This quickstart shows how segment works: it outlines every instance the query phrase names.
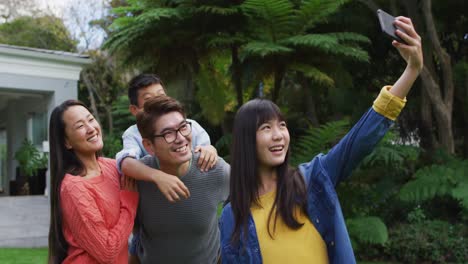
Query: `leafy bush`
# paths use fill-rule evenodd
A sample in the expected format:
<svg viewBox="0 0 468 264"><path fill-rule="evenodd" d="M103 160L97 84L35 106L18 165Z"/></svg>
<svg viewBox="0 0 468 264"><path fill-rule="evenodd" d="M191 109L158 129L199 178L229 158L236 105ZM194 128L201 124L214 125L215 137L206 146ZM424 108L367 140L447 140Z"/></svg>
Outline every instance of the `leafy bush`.
<svg viewBox="0 0 468 264"><path fill-rule="evenodd" d="M448 263L446 262L465 263L468 261L468 228L462 224L453 225L444 221L433 220L431 221L425 221L409 224L402 224L390 230L389 240L385 247L385 252L390 258L399 262L408 263Z"/></svg>
<svg viewBox="0 0 468 264"><path fill-rule="evenodd" d="M400 192L400 197L403 201L416 202L420 202L430 200L436 197L449 196L459 201L461 206L468 210L468 160L462 161L454 160L442 165L433 165L422 168L415 173L414 179L404 185Z"/></svg>
<svg viewBox="0 0 468 264"><path fill-rule="evenodd" d="M121 139L121 137L115 134L111 134L104 137L104 146L102 151L104 157L113 158L111 159L115 158L115 156L123 147Z"/></svg>

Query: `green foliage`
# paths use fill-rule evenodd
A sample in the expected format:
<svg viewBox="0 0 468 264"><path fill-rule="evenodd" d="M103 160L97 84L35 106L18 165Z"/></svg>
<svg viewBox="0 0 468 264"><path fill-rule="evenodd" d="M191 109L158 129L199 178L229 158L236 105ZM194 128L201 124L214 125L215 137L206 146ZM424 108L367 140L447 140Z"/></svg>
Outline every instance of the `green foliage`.
<svg viewBox="0 0 468 264"><path fill-rule="evenodd" d="M203 62L195 81L198 88L196 95L204 117L211 125L219 125L224 121L227 111L234 111L235 100L235 96L230 79L229 72L230 59L222 53L218 56L214 56L209 60Z"/></svg>
<svg viewBox="0 0 468 264"><path fill-rule="evenodd" d="M292 49L284 46L269 42L254 41L249 43L244 46L243 47L241 58L243 59L246 57L251 57L255 56L264 57L271 55L275 55L291 53L294 50Z"/></svg>
<svg viewBox="0 0 468 264"><path fill-rule="evenodd" d="M407 219L409 223L420 223L427 219L426 215L421 207L418 204L412 211L408 213Z"/></svg>
<svg viewBox="0 0 468 264"><path fill-rule="evenodd" d="M328 17L334 13L336 13L339 8L345 3L350 0L307 0L303 1L303 5L299 12L300 20L300 25L307 29L314 26L319 23L327 22Z"/></svg>
<svg viewBox="0 0 468 264"><path fill-rule="evenodd" d="M230 156L230 148L232 140L232 134L229 133L222 136L214 145L218 152L218 155L228 162L229 162Z"/></svg>
<svg viewBox="0 0 468 264"><path fill-rule="evenodd" d="M415 174L412 180L405 184L402 188L399 195L402 200L413 202L420 202L432 199L438 196L449 196L459 201L464 208L468 210L468 188L465 187L468 186L468 160L463 161L456 160L440 165L432 165L419 169Z"/></svg>
<svg viewBox="0 0 468 264"><path fill-rule="evenodd" d="M340 120L336 121L329 122L316 128L311 127L306 131L304 135L300 137L293 146L292 151L292 159L291 157L292 164L296 165L310 160L316 155L321 152L326 152L342 137L343 137L349 128L349 120Z"/></svg>
<svg viewBox="0 0 468 264"><path fill-rule="evenodd" d="M353 33L346 33L318 34L297 35L283 40L279 43L290 46L313 48L319 49L321 51L327 54L338 56L343 56L348 57L354 60L358 61L369 62L369 57L366 51L354 46L350 46L343 43L345 41L356 41L368 43L370 42L364 37L360 35Z"/></svg>
<svg viewBox="0 0 468 264"><path fill-rule="evenodd" d="M22 16L24 17L19 17L12 21L0 25L0 43L37 48L66 51L75 52L77 41L72 38L70 33L61 19L53 16L32 17Z"/></svg>
<svg viewBox="0 0 468 264"><path fill-rule="evenodd" d="M420 151L418 147L398 143L397 135L394 131L389 131L379 143L373 151L372 153L367 156L361 163L361 167L369 167L382 166L387 168L391 168L395 170L401 171L404 166L406 162L416 162L419 157Z"/></svg>
<svg viewBox="0 0 468 264"><path fill-rule="evenodd" d="M22 143L20 147L15 153L15 158L19 164L20 170L24 172L26 177L30 177L36 175L37 171L42 168L46 168L48 160L46 155L42 154L36 147L29 139L25 138Z"/></svg>
<svg viewBox="0 0 468 264"><path fill-rule="evenodd" d="M129 109L130 102L129 101L128 96L124 95L120 95L112 104L112 115L114 122L114 134L121 135L127 128L136 123L135 118L130 112Z"/></svg>
<svg viewBox="0 0 468 264"><path fill-rule="evenodd" d="M431 221L426 221L410 224L402 224L390 230L390 238L385 248L385 252L390 258L402 263L465 263L468 258L468 243L465 242L468 238L468 230L466 225L461 224L453 225L448 222L433 220Z"/></svg>
<svg viewBox="0 0 468 264"><path fill-rule="evenodd" d="M379 217L371 216L361 217L351 218L345 221L349 232L349 234L352 240L357 242L360 244L366 243L373 244L384 244L388 239L388 233L387 228L384 222ZM357 245L355 243L353 246Z"/></svg>
<svg viewBox="0 0 468 264"><path fill-rule="evenodd" d="M115 158L116 154L123 149L122 141L120 135L113 134L109 134L104 137L104 146L102 152L102 153L104 157Z"/></svg>

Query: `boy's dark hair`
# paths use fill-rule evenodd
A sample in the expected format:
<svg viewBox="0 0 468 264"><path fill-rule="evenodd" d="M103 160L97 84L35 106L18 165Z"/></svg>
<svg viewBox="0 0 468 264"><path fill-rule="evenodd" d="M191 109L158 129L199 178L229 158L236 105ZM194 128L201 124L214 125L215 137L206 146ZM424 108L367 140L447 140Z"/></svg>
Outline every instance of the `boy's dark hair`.
<svg viewBox="0 0 468 264"><path fill-rule="evenodd" d="M137 121L137 126L142 138L153 140L155 132L155 128L154 125L155 121L163 115L172 112L180 112L185 119L185 112L183 106L176 99L164 95L154 97L145 102L143 110L138 113L136 117Z"/></svg>
<svg viewBox="0 0 468 264"><path fill-rule="evenodd" d="M132 78L129 83L128 92L128 96L130 103L130 104L138 106L138 91L143 88L145 88L151 85L155 84L159 84L162 86L164 86L162 81L158 75L154 74L149 74L143 73L145 74L140 74Z"/></svg>

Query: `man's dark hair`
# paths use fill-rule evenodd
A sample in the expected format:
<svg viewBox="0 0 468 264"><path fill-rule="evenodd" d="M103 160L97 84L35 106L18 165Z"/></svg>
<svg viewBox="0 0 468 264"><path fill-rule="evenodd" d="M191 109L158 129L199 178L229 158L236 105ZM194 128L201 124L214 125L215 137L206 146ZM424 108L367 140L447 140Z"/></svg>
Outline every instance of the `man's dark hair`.
<svg viewBox="0 0 468 264"><path fill-rule="evenodd" d="M162 95L160 96L154 97L145 102L143 110L138 113L136 117L137 121L137 126L140 133L142 137L147 139L152 140L154 136L155 130L154 124L158 118L162 117L161 116L171 112L180 112L185 119L185 112L181 103L174 99L168 96Z"/></svg>
<svg viewBox="0 0 468 264"><path fill-rule="evenodd" d="M140 74L131 79L129 83L128 92L128 97L130 101L130 104L138 106L138 91L143 88L145 88L151 85L155 84L159 84L164 87L163 83L159 76L155 74L148 74L144 73L146 74Z"/></svg>

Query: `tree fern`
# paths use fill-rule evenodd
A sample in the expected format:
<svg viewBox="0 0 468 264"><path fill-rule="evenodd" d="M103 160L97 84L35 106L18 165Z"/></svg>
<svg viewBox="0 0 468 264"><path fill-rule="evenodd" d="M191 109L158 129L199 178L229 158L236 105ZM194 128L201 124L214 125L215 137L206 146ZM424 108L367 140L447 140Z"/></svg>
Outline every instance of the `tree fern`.
<svg viewBox="0 0 468 264"><path fill-rule="evenodd" d="M291 31L295 30L295 20L296 13L291 2L287 0L246 0L241 6L244 11L249 15L254 18L252 24L259 23L259 27L253 29L258 29L256 33L267 37L267 40L275 42L279 39L283 38L286 34L291 34Z"/></svg>
<svg viewBox="0 0 468 264"><path fill-rule="evenodd" d="M418 170L415 174L412 181L405 184L400 191L399 195L401 199L405 201L418 202L429 200L434 198L437 196L449 196L458 200L465 209L468 209L468 182L468 160L463 161L453 161L443 165L432 165Z"/></svg>
<svg viewBox="0 0 468 264"><path fill-rule="evenodd" d="M292 150L292 163L295 165L311 160L314 156L321 152L326 152L342 137L343 137L349 128L349 124L348 120L341 120L329 122L317 128L311 127L306 131L305 135L301 136L294 144Z"/></svg>
<svg viewBox="0 0 468 264"><path fill-rule="evenodd" d="M403 167L406 161L416 161L419 156L419 148L396 143L397 139L396 135L393 131L389 131L375 148L372 153L366 156L359 166L363 167L367 167L382 166L394 169L398 169Z"/></svg>
<svg viewBox="0 0 468 264"><path fill-rule="evenodd" d="M380 244L384 244L388 239L388 231L386 226L384 222L378 217L372 216L362 217L351 218L346 221L346 223L350 237L355 241L361 243Z"/></svg>
<svg viewBox="0 0 468 264"><path fill-rule="evenodd" d="M357 61L362 61L367 62L369 59L367 52L362 49L358 47L342 44L339 41L338 37L345 38L345 35L340 35L335 33L333 34L316 34L298 35L285 39L283 39L280 43L287 46L290 45L298 47L316 48L317 49L328 54L349 57ZM358 40L358 37L354 38Z"/></svg>
<svg viewBox="0 0 468 264"><path fill-rule="evenodd" d="M326 87L332 87L335 85L335 81L328 74L313 66L305 64L298 64L300 63L291 65L290 69L294 71L303 73L307 78L309 78L319 85L322 85Z"/></svg>
<svg viewBox="0 0 468 264"><path fill-rule="evenodd" d="M306 0L302 2L302 7L299 11L299 15L302 27L304 31L314 26L319 23L326 21L327 17L336 12L340 6L349 1L350 0Z"/></svg>
<svg viewBox="0 0 468 264"><path fill-rule="evenodd" d="M251 42L245 45L242 49L241 59L242 58L249 56L247 57L265 57L271 55L276 55L285 54L293 52L293 49L290 48L285 46L269 42L265 42L255 41L256 42Z"/></svg>

